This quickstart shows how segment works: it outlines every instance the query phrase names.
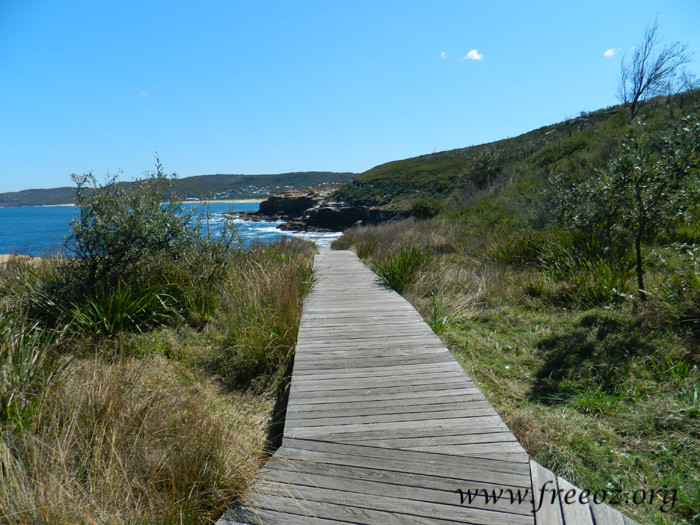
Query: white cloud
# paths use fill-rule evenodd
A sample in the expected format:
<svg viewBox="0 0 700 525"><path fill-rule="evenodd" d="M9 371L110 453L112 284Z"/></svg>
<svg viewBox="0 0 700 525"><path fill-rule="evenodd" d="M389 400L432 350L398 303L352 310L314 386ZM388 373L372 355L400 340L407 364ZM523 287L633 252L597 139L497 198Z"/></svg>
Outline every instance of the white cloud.
<svg viewBox="0 0 700 525"><path fill-rule="evenodd" d="M472 49L464 58L463 56L463 60L480 61L483 59L483 55L479 53L476 49Z"/></svg>
<svg viewBox="0 0 700 525"><path fill-rule="evenodd" d="M613 57L617 51L613 48L610 49L606 50L603 54L604 57L609 58Z"/></svg>
<svg viewBox="0 0 700 525"><path fill-rule="evenodd" d="M143 98L147 98L149 94L144 91L140 91L139 96Z"/></svg>
<svg viewBox="0 0 700 525"><path fill-rule="evenodd" d="M446 57L446 52L442 51L440 54L440 57L443 61Z"/></svg>

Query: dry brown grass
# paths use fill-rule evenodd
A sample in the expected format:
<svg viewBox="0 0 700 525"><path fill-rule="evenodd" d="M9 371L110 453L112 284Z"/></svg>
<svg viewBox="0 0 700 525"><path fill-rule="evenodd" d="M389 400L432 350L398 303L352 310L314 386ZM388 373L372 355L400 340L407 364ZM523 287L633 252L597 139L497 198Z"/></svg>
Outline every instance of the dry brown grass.
<svg viewBox="0 0 700 525"><path fill-rule="evenodd" d="M142 360L126 359L110 364L98 358L76 360L41 399L37 418L31 428L17 436L5 436L0 443L3 467L7 473L0 487L0 521L7 523L197 523L214 518L245 486L259 465L272 398L223 392L213 381L163 357L155 357Z"/></svg>

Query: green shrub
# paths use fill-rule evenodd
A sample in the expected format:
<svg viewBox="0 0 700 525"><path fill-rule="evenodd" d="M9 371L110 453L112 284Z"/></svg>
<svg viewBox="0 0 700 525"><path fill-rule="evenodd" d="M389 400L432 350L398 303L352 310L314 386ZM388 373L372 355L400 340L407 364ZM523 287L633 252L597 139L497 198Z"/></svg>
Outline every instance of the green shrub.
<svg viewBox="0 0 700 525"><path fill-rule="evenodd" d="M72 223L68 246L75 256L59 265L54 273L38 279L29 297L31 314L48 326L59 327L70 322L74 328L101 336L111 337L121 330L141 331L162 323L180 319L200 327L212 316L216 306L216 285L226 275L227 267L234 257L231 248L238 240L237 232L230 223L225 224L221 235L215 238L206 224L210 214L184 210L172 191L173 177L165 176L158 161L155 172L142 181L126 184L111 178L103 185L98 184L91 174L73 177L77 185L76 203L79 207L79 217Z"/></svg>
<svg viewBox="0 0 700 525"><path fill-rule="evenodd" d="M431 300L431 315L429 320L429 324L431 328L437 335L448 331L455 317L454 314L448 314L440 305L437 296L432 295Z"/></svg>
<svg viewBox="0 0 700 525"><path fill-rule="evenodd" d="M415 201L411 206L411 215L419 219L427 219L436 216L441 211L444 206L444 202L434 197L424 197Z"/></svg>
<svg viewBox="0 0 700 525"><path fill-rule="evenodd" d="M379 277L383 283L397 292L402 293L411 281L416 270L427 261L430 255L413 245L389 254L381 261L372 264L372 268Z"/></svg>
<svg viewBox="0 0 700 525"><path fill-rule="evenodd" d="M179 201L172 199L165 205L160 204L172 186L172 179L163 174L161 166L157 163L157 171L144 180L129 186L113 177L104 185L99 185L92 174L72 175L76 185L76 204L79 208L79 217L72 223L68 246L75 256L71 278L79 281L88 295L98 285L113 285L121 281L130 280L131 274L146 257L162 253L167 254L174 258L180 257L198 242L199 231L192 221L192 214L183 213Z"/></svg>

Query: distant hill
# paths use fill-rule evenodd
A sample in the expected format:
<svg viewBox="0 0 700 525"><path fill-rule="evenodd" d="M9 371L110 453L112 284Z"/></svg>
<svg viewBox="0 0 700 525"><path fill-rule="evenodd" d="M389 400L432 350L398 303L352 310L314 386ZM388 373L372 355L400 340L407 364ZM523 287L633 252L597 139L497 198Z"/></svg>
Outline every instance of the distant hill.
<svg viewBox="0 0 700 525"><path fill-rule="evenodd" d="M256 175L224 174L193 176L175 180L175 191L183 198L194 198L205 197L215 199L250 199L255 198L264 199L273 194L292 189L344 183L350 181L355 174L346 172L292 172L290 173ZM70 204L74 202L75 187L58 187L47 189L31 189L14 192L0 193L0 206L25 206Z"/></svg>

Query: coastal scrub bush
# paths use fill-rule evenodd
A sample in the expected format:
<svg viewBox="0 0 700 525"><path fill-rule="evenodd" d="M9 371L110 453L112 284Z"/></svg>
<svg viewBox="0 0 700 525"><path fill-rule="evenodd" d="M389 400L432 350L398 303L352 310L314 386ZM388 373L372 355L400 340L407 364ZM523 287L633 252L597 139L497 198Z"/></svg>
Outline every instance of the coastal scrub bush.
<svg viewBox="0 0 700 525"><path fill-rule="evenodd" d="M432 197L424 197L415 201L411 206L411 215L419 219L426 219L434 217L441 211L444 206L444 202L439 199Z"/></svg>
<svg viewBox="0 0 700 525"><path fill-rule="evenodd" d="M659 129L659 124L641 123L630 129L619 155L605 168L597 171L595 177L588 177L568 185L563 184L555 194L560 222L583 232L604 232L600 237L607 241L608 249L619 254L634 250L639 301L645 302L647 298L644 277L644 253L643 244L657 238L660 233L671 230L680 222L693 220L698 206L698 171L700 162L700 117L696 115L668 124L665 129Z"/></svg>
<svg viewBox="0 0 700 525"><path fill-rule="evenodd" d="M198 231L193 227L191 214L183 213L177 200L171 198L165 205L161 204L167 193L172 190L172 179L163 174L162 168L158 162L156 172L145 179L128 187L114 177L110 178L105 185L99 185L92 174L72 175L76 186L76 203L80 216L72 222L68 248L75 256L77 264L73 266L84 286L90 291L100 283L115 284L119 281L130 279L130 274L141 261L156 254L165 254L175 259L181 256L197 242Z"/></svg>
<svg viewBox="0 0 700 525"><path fill-rule="evenodd" d="M183 208L173 192L174 176L166 176L158 160L155 171L143 180L128 184L110 178L105 185L99 185L92 174L72 176L77 185L76 200L79 217L72 223L67 246L74 256L57 267L57 275L43 281L39 291L33 297L32 311L35 317L44 320L49 327L70 323L76 331L112 337L117 331L146 329L178 318L201 326L215 309L215 285L225 274L225 269L235 256L232 249L238 241L237 233L231 222L225 223L220 235L215 236L204 222L210 215Z"/></svg>

